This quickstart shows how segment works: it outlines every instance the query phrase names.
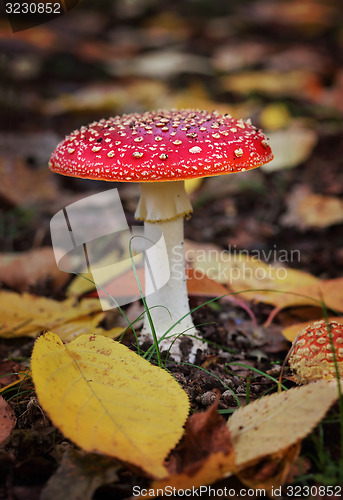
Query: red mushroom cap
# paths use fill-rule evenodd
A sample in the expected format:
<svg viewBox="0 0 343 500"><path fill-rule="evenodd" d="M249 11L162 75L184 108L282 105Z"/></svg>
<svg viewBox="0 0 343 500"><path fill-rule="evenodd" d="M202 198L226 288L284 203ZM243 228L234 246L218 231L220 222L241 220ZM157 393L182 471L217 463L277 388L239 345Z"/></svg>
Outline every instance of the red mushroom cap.
<svg viewBox="0 0 343 500"><path fill-rule="evenodd" d="M183 180L200 177L211 176L242 171L258 167L272 160L273 155L264 135L247 121L233 119L228 115L222 115L216 112L194 110L168 111L161 110L142 114L128 114L95 122L72 133L63 140L53 152L49 166L51 170L64 175L98 180L142 182Z"/></svg>
<svg viewBox="0 0 343 500"><path fill-rule="evenodd" d="M323 320L314 322L305 328L298 336L294 343L293 350L289 360L290 367L294 372L294 378L297 383L305 383L319 379L331 379L336 376L336 372L333 349L334 348L338 369L341 377L343 377L343 325L333 321L329 322L331 334L332 344L331 343L326 321Z"/></svg>

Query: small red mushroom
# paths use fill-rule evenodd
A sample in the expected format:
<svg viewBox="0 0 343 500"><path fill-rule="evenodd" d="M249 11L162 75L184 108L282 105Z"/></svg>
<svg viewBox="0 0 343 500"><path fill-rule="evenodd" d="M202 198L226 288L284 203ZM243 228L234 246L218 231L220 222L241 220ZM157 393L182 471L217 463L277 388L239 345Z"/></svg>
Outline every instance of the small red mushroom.
<svg viewBox="0 0 343 500"><path fill-rule="evenodd" d="M184 181L188 179L241 172L258 167L272 160L273 156L265 136L248 121L234 119L230 116L212 112L186 109L180 110L147 112L143 114L129 114L101 120L73 132L58 145L51 157L50 169L64 175L90 179L125 182L141 182L141 196L135 216L145 222L145 235L154 242L162 230L167 249L170 268L170 278L167 284L155 293L147 294L147 301L158 338L162 337L169 328L168 339L162 340L161 347L169 348L176 336L183 333L194 335L196 331L190 313L186 283L184 258L182 248L184 235L183 230L183 217L193 211L184 187ZM197 349L202 347L202 342L192 339L193 344L188 359L194 360ZM179 342L172 344L171 352L176 359L180 359ZM151 338L150 323L145 319L142 334Z"/></svg>
<svg viewBox="0 0 343 500"><path fill-rule="evenodd" d="M324 379L328 380L336 377L335 356L340 377L343 377L343 325L333 321L329 322L332 344L330 338L326 320L314 322L301 331L294 342L289 362L291 368L294 373L294 380L301 385L319 379Z"/></svg>

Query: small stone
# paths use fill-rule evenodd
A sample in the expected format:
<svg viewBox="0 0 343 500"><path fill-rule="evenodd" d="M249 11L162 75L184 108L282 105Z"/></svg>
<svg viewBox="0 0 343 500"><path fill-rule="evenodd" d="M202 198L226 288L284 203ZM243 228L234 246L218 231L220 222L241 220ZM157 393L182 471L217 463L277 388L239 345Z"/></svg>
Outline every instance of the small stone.
<svg viewBox="0 0 343 500"><path fill-rule="evenodd" d="M226 391L222 393L221 398L225 404L229 406L233 404L236 401L234 395L230 390L226 390Z"/></svg>
<svg viewBox="0 0 343 500"><path fill-rule="evenodd" d="M200 400L201 404L205 405L203 406L208 406L212 405L216 398L216 394L215 393L211 391L208 391L201 395Z"/></svg>

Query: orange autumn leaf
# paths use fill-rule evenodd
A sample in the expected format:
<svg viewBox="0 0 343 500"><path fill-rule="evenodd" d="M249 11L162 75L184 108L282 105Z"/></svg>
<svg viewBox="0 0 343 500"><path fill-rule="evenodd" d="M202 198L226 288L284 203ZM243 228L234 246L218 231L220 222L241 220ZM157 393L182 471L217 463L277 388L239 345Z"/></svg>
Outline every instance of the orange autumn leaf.
<svg viewBox="0 0 343 500"><path fill-rule="evenodd" d="M312 321L305 321L307 322L302 322L291 325L286 327L282 329L282 333L286 339L292 342L296 339L297 335L309 325ZM343 317L329 317L328 320L329 322L334 321L343 324Z"/></svg>
<svg viewBox="0 0 343 500"><path fill-rule="evenodd" d="M272 493L276 486L279 485L285 484L295 466L295 463L299 456L301 448L301 441L269 456L246 468L237 474L240 480L248 487L256 489L262 488L268 491L269 494Z"/></svg>
<svg viewBox="0 0 343 500"><path fill-rule="evenodd" d="M313 296L301 296L308 292L307 287L312 286L315 290L322 281L309 273L294 269L268 264L260 260L255 256L249 256L243 253L225 251L212 245L199 245L193 242L187 242L186 255L194 270L194 275L198 277L204 276L223 285L227 285L240 298L266 303L280 307L287 305L318 305L319 292L311 290ZM269 256L267 252L266 256L267 260Z"/></svg>
<svg viewBox="0 0 343 500"><path fill-rule="evenodd" d="M338 279L324 280L319 280L315 283L299 287L296 291L297 295L293 296L292 294L282 294L277 302L273 302L279 309L292 306L311 305L317 307L321 307L323 303L326 308L330 309L336 312L343 312L343 278L336 278Z"/></svg>
<svg viewBox="0 0 343 500"><path fill-rule="evenodd" d="M187 280L187 287L189 295L197 296L209 296L218 297L224 295L228 295L229 291L226 287L202 273L201 274L197 274L196 270L190 267L186 268Z"/></svg>
<svg viewBox="0 0 343 500"><path fill-rule="evenodd" d="M343 312L343 278L330 279L322 281L321 285L321 289L323 296L324 301L326 305L334 311Z"/></svg>
<svg viewBox="0 0 343 500"><path fill-rule="evenodd" d="M198 273L192 267L186 268L187 282L187 287L189 295L208 296L214 296L216 297L228 294L229 290L218 282L209 278L202 273ZM117 298L120 293L120 297L134 296L139 297L139 290L136 282L134 282L128 278L131 274L131 272L127 272L103 286L104 290L100 290L97 292L93 292L90 296L97 296L98 292L102 298L110 295ZM141 285L144 286L144 268L136 269L138 279Z"/></svg>

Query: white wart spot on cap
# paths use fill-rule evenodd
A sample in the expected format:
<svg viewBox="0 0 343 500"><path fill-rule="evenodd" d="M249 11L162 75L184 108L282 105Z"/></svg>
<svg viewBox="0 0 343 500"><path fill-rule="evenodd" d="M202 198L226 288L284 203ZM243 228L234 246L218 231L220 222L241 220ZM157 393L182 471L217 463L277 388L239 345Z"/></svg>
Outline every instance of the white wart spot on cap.
<svg viewBox="0 0 343 500"><path fill-rule="evenodd" d="M202 149L202 148L198 146L195 146L189 149L189 151L190 153L195 154L201 153Z"/></svg>

